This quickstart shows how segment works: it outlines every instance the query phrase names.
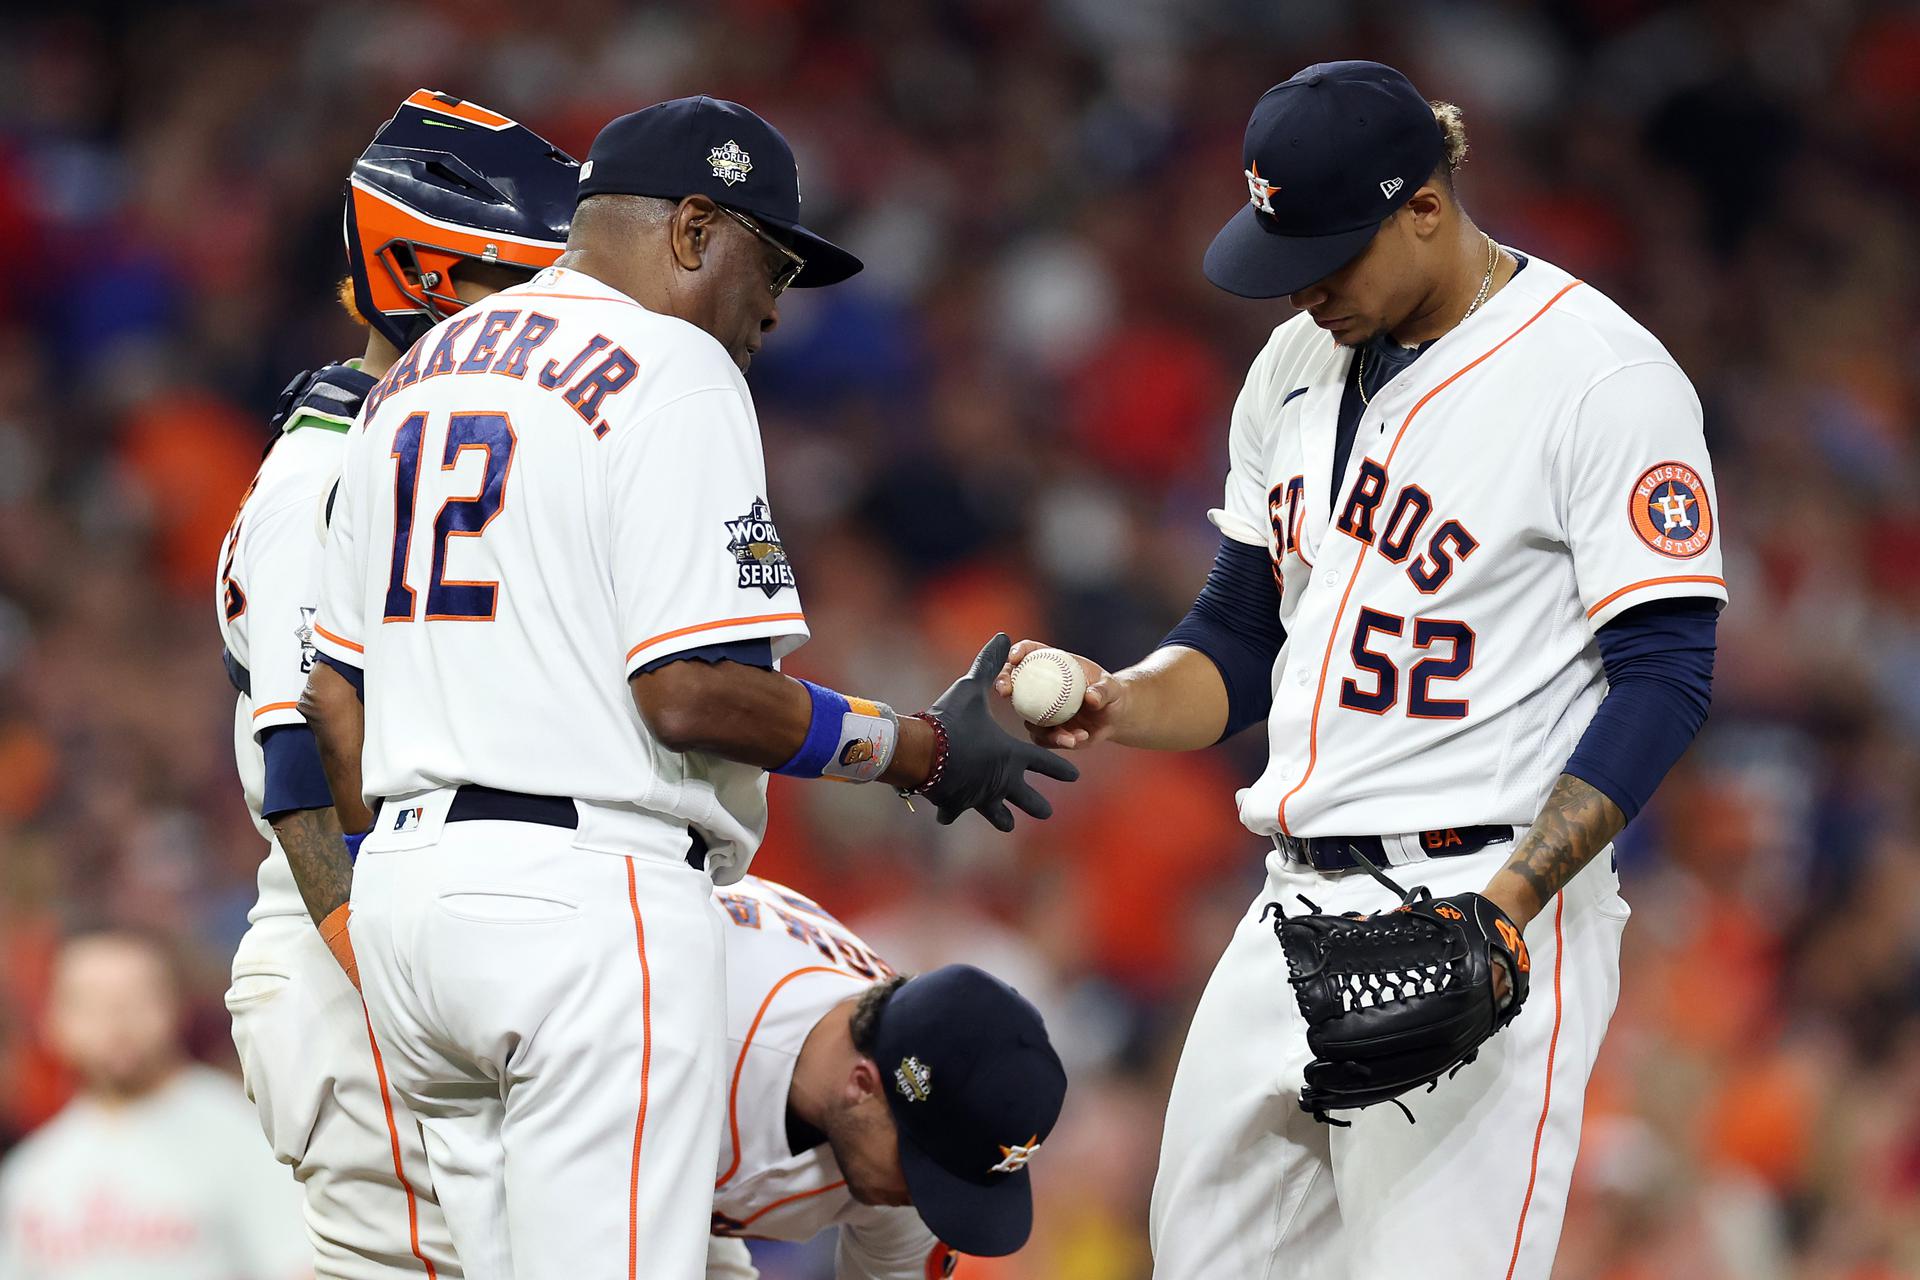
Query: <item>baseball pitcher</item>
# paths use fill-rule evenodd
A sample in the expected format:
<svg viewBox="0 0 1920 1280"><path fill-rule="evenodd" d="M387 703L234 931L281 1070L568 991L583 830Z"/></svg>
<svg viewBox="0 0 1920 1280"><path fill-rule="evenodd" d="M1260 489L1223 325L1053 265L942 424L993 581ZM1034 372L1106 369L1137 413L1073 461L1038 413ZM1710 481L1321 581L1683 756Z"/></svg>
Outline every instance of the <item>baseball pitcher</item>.
<svg viewBox="0 0 1920 1280"><path fill-rule="evenodd" d="M1616 1000L1625 919L1609 844L1688 744L1706 715L1722 582L1714 483L1693 388L1661 344L1596 288L1481 231L1454 187L1467 142L1457 108L1427 102L1399 72L1372 62L1310 66L1260 99L1244 137L1242 206L1205 255L1209 280L1246 298L1288 298L1297 310L1255 358L1232 416L1218 558L1192 611L1153 655L1118 673L1086 663L1089 688L1075 718L1032 736L1059 749L1106 739L1137 747L1195 750L1265 719L1268 766L1238 797L1244 824L1273 843L1266 884L1234 933L1196 1011L1172 1090L1150 1220L1157 1278L1286 1275L1301 1280L1548 1276L1580 1134L1583 1091Z"/></svg>

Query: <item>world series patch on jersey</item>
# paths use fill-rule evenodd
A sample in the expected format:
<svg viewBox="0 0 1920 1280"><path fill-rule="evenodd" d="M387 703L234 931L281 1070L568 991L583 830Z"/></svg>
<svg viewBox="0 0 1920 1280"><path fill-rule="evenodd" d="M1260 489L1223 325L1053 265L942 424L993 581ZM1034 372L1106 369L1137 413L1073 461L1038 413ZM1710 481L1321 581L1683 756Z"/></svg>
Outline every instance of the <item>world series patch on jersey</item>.
<svg viewBox="0 0 1920 1280"><path fill-rule="evenodd" d="M1306 836L1418 831L1470 823L1530 824L1606 689L1593 633L1627 609L1656 599L1697 596L1725 601L1712 478L1697 396L1659 342L1597 290L1536 257L1469 322L1444 335L1364 407L1345 474L1329 493L1338 411L1352 358L1302 315L1279 328L1253 365L1234 410L1225 503L1211 517L1228 537L1268 549L1281 590L1280 618L1289 637L1274 667L1269 765L1240 796L1242 820L1256 833Z"/></svg>

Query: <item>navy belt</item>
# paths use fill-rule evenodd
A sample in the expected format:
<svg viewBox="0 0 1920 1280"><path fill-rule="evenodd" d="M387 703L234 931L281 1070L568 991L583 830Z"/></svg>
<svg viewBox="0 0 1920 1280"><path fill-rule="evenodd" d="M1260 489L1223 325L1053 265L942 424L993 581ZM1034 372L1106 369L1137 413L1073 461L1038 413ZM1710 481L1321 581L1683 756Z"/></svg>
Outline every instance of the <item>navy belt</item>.
<svg viewBox="0 0 1920 1280"><path fill-rule="evenodd" d="M469 783L458 788L446 814L446 822L473 821L517 821L573 829L579 826L578 810L572 798L531 794L498 789Z"/></svg>
<svg viewBox="0 0 1920 1280"><path fill-rule="evenodd" d="M1321 872L1345 871L1362 866L1353 851L1357 849L1377 867L1387 867L1391 861L1380 836L1298 838L1276 833L1273 839L1276 848L1291 860L1309 865ZM1419 833L1419 845L1427 858L1464 856L1513 839L1515 829L1510 825L1482 825L1428 830Z"/></svg>
<svg viewBox="0 0 1920 1280"><path fill-rule="evenodd" d="M572 798L515 792L469 783L458 788L447 812L446 821L517 821L573 829L579 826L578 808ZM690 846L686 858L690 865L704 871L708 845L699 830L689 827Z"/></svg>

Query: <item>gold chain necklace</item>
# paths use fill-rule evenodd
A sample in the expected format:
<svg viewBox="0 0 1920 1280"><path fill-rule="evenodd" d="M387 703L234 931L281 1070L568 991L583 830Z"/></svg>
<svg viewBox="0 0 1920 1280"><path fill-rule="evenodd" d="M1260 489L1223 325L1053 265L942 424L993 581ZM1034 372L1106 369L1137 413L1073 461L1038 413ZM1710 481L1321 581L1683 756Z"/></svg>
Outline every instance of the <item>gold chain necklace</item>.
<svg viewBox="0 0 1920 1280"><path fill-rule="evenodd" d="M1463 323L1474 314L1489 296L1498 261L1498 243L1483 233L1489 252L1487 269L1476 296L1459 323ZM1365 386L1365 371L1366 349L1363 345L1357 356L1357 383L1363 407L1370 407L1371 398Z"/></svg>

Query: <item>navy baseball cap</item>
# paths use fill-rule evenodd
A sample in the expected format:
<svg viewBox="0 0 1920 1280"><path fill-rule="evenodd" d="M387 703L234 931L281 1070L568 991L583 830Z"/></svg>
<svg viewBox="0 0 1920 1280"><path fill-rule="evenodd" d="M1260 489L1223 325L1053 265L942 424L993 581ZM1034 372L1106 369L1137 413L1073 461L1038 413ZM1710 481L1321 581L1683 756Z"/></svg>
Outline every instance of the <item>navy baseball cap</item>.
<svg viewBox="0 0 1920 1280"><path fill-rule="evenodd" d="M1054 1128L1066 1093L1067 1078L1038 1011L1012 988L973 966L952 965L909 979L882 1006L875 1035L875 1054L898 1131L903 1170L915 1209L936 1237L960 1253L988 1258L1013 1253L1027 1242L1034 1216L1028 1163Z"/></svg>
<svg viewBox="0 0 1920 1280"><path fill-rule="evenodd" d="M1366 248L1382 223L1425 183L1444 158L1444 141L1430 105L1401 72L1375 61L1344 61L1312 65L1264 94L1254 109L1243 142L1243 164L1250 200L1215 237L1204 258L1204 275L1218 287L1246 298L1289 296L1348 264Z"/></svg>
<svg viewBox="0 0 1920 1280"><path fill-rule="evenodd" d="M792 287L818 287L841 282L863 269L861 260L799 223L800 194L796 164L790 146L778 130L751 110L732 102L702 96L669 100L614 119L599 132L580 171L578 199L601 194L626 194L678 200L697 193L758 220L779 233L806 262Z"/></svg>

